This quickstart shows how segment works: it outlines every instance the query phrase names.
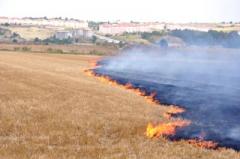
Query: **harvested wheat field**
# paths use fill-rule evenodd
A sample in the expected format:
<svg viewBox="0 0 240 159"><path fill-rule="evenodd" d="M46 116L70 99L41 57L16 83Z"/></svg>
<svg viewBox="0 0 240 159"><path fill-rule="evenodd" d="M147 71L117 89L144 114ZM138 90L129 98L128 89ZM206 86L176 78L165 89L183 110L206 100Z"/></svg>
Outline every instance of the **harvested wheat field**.
<svg viewBox="0 0 240 159"><path fill-rule="evenodd" d="M0 158L18 159L21 158L39 158L43 159L54 158L58 159L65 158L98 159L96 158L113 159L176 159L181 158L185 159L206 158L216 159L225 158L240 158L240 154L230 149L208 150L191 145L184 141L174 142L170 142L161 137L157 139L150 139L145 136L146 125L151 121L156 122L164 122L163 114L166 110L166 107L147 102L144 98L132 92L121 87L115 87L102 82L95 78L85 75L84 70L90 67L89 61L95 60L100 57L94 56L49 54L6 52L0 52Z"/></svg>

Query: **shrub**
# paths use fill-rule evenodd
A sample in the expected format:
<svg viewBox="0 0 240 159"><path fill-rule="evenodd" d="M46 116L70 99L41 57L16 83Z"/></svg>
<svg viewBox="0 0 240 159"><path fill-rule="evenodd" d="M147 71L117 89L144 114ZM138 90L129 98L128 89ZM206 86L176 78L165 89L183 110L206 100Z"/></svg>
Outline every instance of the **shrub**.
<svg viewBox="0 0 240 159"><path fill-rule="evenodd" d="M124 45L124 42L120 41L118 44L119 49L120 48L124 47L125 43Z"/></svg>
<svg viewBox="0 0 240 159"><path fill-rule="evenodd" d="M72 44L74 40L70 38L68 39L62 39L64 40L56 39L55 37L51 37L53 38L49 38L42 41L46 44L47 42L47 44L51 43L56 44Z"/></svg>
<svg viewBox="0 0 240 159"><path fill-rule="evenodd" d="M94 35L92 38L92 43L96 43L97 39L96 35L95 37Z"/></svg>
<svg viewBox="0 0 240 159"><path fill-rule="evenodd" d="M79 53L78 52L77 50L70 50L70 53L75 54Z"/></svg>
<svg viewBox="0 0 240 159"><path fill-rule="evenodd" d="M10 25L11 24L7 23L2 24L7 27L10 26Z"/></svg>
<svg viewBox="0 0 240 159"><path fill-rule="evenodd" d="M14 51L20 51L20 47L14 47Z"/></svg>
<svg viewBox="0 0 240 159"><path fill-rule="evenodd" d="M42 41L37 37L34 39L34 43L38 43Z"/></svg>
<svg viewBox="0 0 240 159"><path fill-rule="evenodd" d="M14 32L12 35L12 39L13 38L19 37L19 34L18 34Z"/></svg>
<svg viewBox="0 0 240 159"><path fill-rule="evenodd" d="M63 53L65 52L61 49L56 49L56 53Z"/></svg>
<svg viewBox="0 0 240 159"><path fill-rule="evenodd" d="M13 43L17 43L19 41L17 39L13 39L12 41Z"/></svg>
<svg viewBox="0 0 240 159"><path fill-rule="evenodd" d="M27 47L22 47L22 51L27 52L31 51L31 48Z"/></svg>
<svg viewBox="0 0 240 159"><path fill-rule="evenodd" d="M49 48L47 50L48 53L63 53L65 52L61 49L57 49Z"/></svg>
<svg viewBox="0 0 240 159"><path fill-rule="evenodd" d="M167 40L163 39L159 42L159 45L163 48L167 48L168 47L168 43Z"/></svg>
<svg viewBox="0 0 240 159"><path fill-rule="evenodd" d="M88 53L91 55L104 55L104 53L96 50L92 50Z"/></svg>
<svg viewBox="0 0 240 159"><path fill-rule="evenodd" d="M48 48L47 51L48 52L53 52L53 49L52 48Z"/></svg>

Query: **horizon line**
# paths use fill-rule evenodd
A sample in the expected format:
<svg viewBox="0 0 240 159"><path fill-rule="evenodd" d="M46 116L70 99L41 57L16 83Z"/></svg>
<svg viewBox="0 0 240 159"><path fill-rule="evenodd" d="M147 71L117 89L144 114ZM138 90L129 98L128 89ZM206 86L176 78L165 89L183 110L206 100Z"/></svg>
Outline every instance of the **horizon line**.
<svg viewBox="0 0 240 159"><path fill-rule="evenodd" d="M31 18L35 19L40 18L55 19L59 19L61 18L63 20L67 19L69 20L73 19L74 20L84 21L91 22L91 21L96 22L112 23L121 22L150 22L167 23L173 23L182 24L186 24L193 23L191 24L198 23L202 23L200 24L209 23L225 23L229 24L234 23L240 23L240 19L239 21L228 20L230 21L199 21L192 22L194 21L183 22L185 21L179 22L181 21L170 21L152 20L124 20L118 19L110 20L102 20L96 19L76 18L65 16L10 16L0 15L0 17L13 18L21 18L19 19L27 18Z"/></svg>

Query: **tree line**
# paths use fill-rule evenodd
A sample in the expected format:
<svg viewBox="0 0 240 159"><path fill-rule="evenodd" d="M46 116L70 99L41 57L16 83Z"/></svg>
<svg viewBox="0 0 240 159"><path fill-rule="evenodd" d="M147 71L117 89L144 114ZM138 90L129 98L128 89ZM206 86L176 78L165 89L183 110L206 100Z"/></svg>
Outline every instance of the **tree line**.
<svg viewBox="0 0 240 159"><path fill-rule="evenodd" d="M174 30L169 33L169 34L180 38L185 42L190 45L209 46L220 46L228 48L240 48L240 36L238 32L236 31L226 32L209 30L208 32L197 31L189 30Z"/></svg>

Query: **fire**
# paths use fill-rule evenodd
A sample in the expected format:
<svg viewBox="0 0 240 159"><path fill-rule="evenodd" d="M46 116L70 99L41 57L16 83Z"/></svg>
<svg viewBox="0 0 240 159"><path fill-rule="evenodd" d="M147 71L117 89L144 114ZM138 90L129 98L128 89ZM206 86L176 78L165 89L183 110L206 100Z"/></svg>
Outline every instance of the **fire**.
<svg viewBox="0 0 240 159"><path fill-rule="evenodd" d="M99 62L98 64L99 59L95 59L97 60L89 60L89 63L92 68L95 68L99 66Z"/></svg>
<svg viewBox="0 0 240 159"><path fill-rule="evenodd" d="M94 76L94 72L90 70L84 70L84 73L88 75L89 76Z"/></svg>
<svg viewBox="0 0 240 159"><path fill-rule="evenodd" d="M146 100L150 103L157 104L159 104L159 102L160 101L156 100L156 94L157 96L156 92L153 92L149 95L144 91L138 88L135 88L131 83L127 83L124 85L119 84L116 80L114 80L109 77L104 75L100 75L96 73L91 69L87 69L89 70L84 70L85 73L89 76L93 76L95 77L102 82L110 84L110 85L122 87L126 89L130 90L134 92L138 95L140 96L144 96Z"/></svg>
<svg viewBox="0 0 240 159"><path fill-rule="evenodd" d="M109 83L107 84L113 85L117 85L117 82L114 80L113 80L106 76L98 76L98 79L102 82Z"/></svg>
<svg viewBox="0 0 240 159"><path fill-rule="evenodd" d="M127 83L126 85L123 85L124 88L130 90L131 90L137 94L137 95L142 96L146 96L146 93L140 89L139 88L135 88L131 83Z"/></svg>
<svg viewBox="0 0 240 159"><path fill-rule="evenodd" d="M178 120L180 121L176 121L168 123L163 123L156 125L155 125L151 123L148 124L146 131L146 136L150 138L157 137L166 136L170 136L175 134L178 127L179 128L180 128L188 126L190 123L190 121Z"/></svg>
<svg viewBox="0 0 240 159"><path fill-rule="evenodd" d="M132 89L133 87L131 83L127 83L125 86L126 89Z"/></svg>
<svg viewBox="0 0 240 159"><path fill-rule="evenodd" d="M146 132L146 136L150 138L163 136L167 136L174 135L176 132L177 128L188 126L190 123L189 121L179 120L180 121L176 121L169 123L161 123L163 124L154 125L151 123L148 124ZM156 104L159 104L159 102L156 98L157 94L156 92L153 92L149 95L144 91L138 88L136 88L130 83L126 83L125 85L121 85L116 81L107 76L103 75L100 75L96 73L92 70L87 70L84 72L90 76L94 76L102 82L104 82L115 86L119 86L132 91L139 95L140 96L144 96L144 97L148 102ZM175 107L171 107L167 113L170 114L176 114L184 112L185 110L181 108Z"/></svg>
<svg viewBox="0 0 240 159"><path fill-rule="evenodd" d="M218 144L212 141L207 141L196 139L191 139L187 141L188 143L198 147L210 149L216 149L218 146Z"/></svg>
<svg viewBox="0 0 240 159"><path fill-rule="evenodd" d="M91 76L98 77L96 78L102 82L107 83L114 86L120 86L117 81L114 80L107 76L101 75L100 75L96 73L91 69L87 70L84 70L84 72L89 76Z"/></svg>
<svg viewBox="0 0 240 159"><path fill-rule="evenodd" d="M170 106L170 107L167 112L164 113L163 116L168 119L169 119L175 115L180 114L185 112L185 109L175 106Z"/></svg>
<svg viewBox="0 0 240 159"><path fill-rule="evenodd" d="M149 103L158 104L159 104L159 102L156 98L157 93L156 92L152 92L150 95L146 95L148 94L144 91L138 88L134 88L132 84L130 83L126 83L128 84L124 85L124 89L125 88L129 90L131 90L140 96L144 96L144 97Z"/></svg>
<svg viewBox="0 0 240 159"><path fill-rule="evenodd" d="M190 121L184 120L183 120L172 121L174 122L156 124L150 123L148 124L146 130L146 136L150 138L167 137L174 135L175 135L178 128L183 128L190 125L191 123ZM88 69L90 70L84 70L84 71L87 75L96 77L98 79L102 82L104 82L114 86L122 87L126 89L130 90L134 92L140 96L144 96L147 102L155 104L160 104L160 102L156 99L157 93L153 92L149 95L144 91L138 88L135 88L131 83L127 83L124 85L120 84L115 80L114 80L107 76L95 73L93 69ZM203 140L204 136L204 132L201 136L203 137L198 139L193 139L187 140L187 142L193 145L204 148L212 149L216 149L218 145L218 144L212 141L207 141ZM185 109L175 106L170 106L169 110L163 114L165 118L170 119L175 115L185 112ZM98 63L96 60L90 62L92 67L94 68L99 67Z"/></svg>
<svg viewBox="0 0 240 159"><path fill-rule="evenodd" d="M149 96L145 96L145 99L150 103L156 104L160 104L160 102L156 99L157 93L158 92L152 92Z"/></svg>

